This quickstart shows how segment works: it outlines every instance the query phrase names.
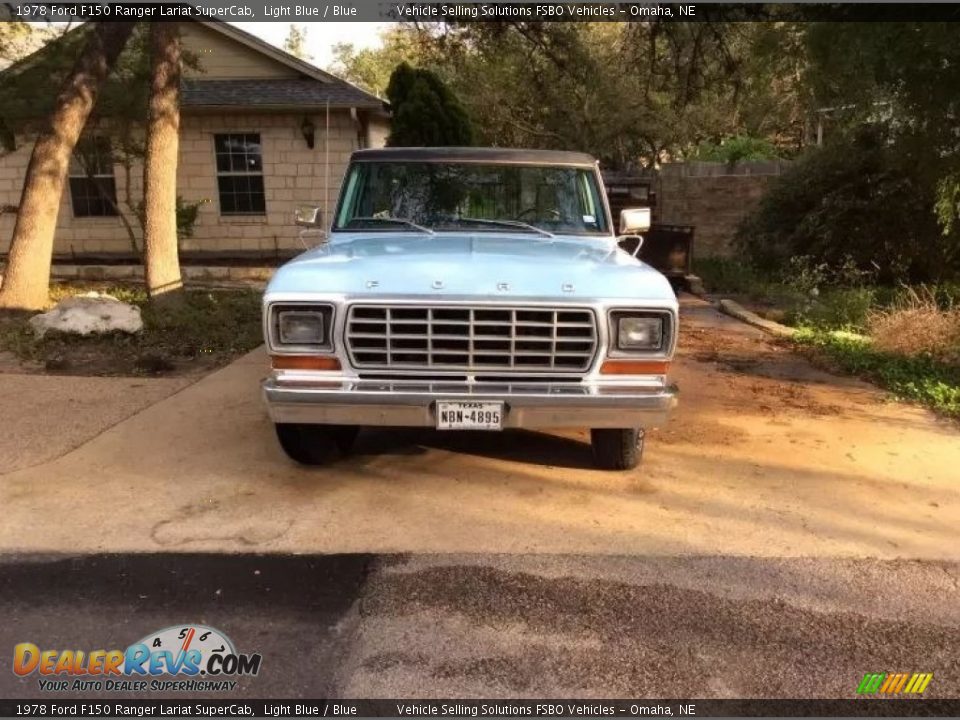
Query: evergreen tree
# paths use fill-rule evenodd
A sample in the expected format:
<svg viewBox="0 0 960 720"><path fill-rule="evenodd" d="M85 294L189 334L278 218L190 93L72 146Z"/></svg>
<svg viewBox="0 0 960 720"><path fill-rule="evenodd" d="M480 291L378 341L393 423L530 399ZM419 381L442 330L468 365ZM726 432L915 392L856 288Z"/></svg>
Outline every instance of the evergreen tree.
<svg viewBox="0 0 960 720"><path fill-rule="evenodd" d="M392 73L386 95L391 105L393 115L392 130L387 143L391 146L470 146L473 141L473 132L469 118L459 101L439 77L429 70L413 68L404 61Z"/></svg>

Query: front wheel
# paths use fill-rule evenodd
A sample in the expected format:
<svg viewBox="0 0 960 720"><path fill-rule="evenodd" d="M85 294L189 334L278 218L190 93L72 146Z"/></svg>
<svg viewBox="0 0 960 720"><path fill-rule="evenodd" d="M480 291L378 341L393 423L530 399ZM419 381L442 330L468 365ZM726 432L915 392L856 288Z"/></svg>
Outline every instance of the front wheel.
<svg viewBox="0 0 960 720"><path fill-rule="evenodd" d="M644 432L643 428L617 429L604 429L591 429L591 443L594 461L597 467L608 470L625 470L632 469L638 466L642 459L644 442Z"/></svg>
<svg viewBox="0 0 960 720"><path fill-rule="evenodd" d="M279 443L286 454L293 460L304 465L314 466L327 464L340 454L348 451L356 432L348 430L346 426L334 426L294 423L276 423L275 428Z"/></svg>

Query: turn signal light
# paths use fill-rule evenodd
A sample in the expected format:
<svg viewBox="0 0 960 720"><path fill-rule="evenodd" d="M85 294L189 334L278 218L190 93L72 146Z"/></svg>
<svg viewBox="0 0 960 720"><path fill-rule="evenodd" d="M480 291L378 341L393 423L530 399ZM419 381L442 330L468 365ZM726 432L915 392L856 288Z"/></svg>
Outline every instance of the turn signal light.
<svg viewBox="0 0 960 720"><path fill-rule="evenodd" d="M666 375L669 369L670 363L666 361L613 360L607 360L601 365L600 374L627 375Z"/></svg>
<svg viewBox="0 0 960 720"><path fill-rule="evenodd" d="M336 357L328 356L271 356L272 368L276 370L310 370L333 371L340 370L341 366L340 362Z"/></svg>

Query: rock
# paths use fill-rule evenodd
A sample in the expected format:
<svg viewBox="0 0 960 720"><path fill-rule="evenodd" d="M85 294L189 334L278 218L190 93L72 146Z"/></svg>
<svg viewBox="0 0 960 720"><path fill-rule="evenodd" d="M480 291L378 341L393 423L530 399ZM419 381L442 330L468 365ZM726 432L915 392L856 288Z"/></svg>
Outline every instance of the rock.
<svg viewBox="0 0 960 720"><path fill-rule="evenodd" d="M65 298L49 311L34 316L29 321L37 337L43 337L49 330L84 335L117 331L129 333L139 333L143 327L140 308L120 301L110 295L92 293Z"/></svg>
<svg viewBox="0 0 960 720"><path fill-rule="evenodd" d="M706 294L702 279L698 276L691 274L684 276L684 280L690 293L701 297Z"/></svg>

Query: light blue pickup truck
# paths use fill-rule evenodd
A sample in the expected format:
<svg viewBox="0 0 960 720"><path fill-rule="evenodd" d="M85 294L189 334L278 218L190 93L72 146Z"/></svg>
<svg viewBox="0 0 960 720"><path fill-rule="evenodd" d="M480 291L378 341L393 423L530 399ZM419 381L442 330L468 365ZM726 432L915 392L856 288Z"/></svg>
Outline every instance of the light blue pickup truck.
<svg viewBox="0 0 960 720"><path fill-rule="evenodd" d="M420 426L446 430L498 431L509 428L590 427L595 463L606 469L632 469L642 457L644 429L663 422L676 400L667 377L678 333L678 303L666 278L619 246L649 228L648 209L623 210L615 231L596 160L581 153L484 148L391 148L355 151L344 179L338 206L321 243L278 269L264 296L264 335L273 366L262 390L283 450L298 463L319 464L349 450L360 426ZM298 224L322 225L318 208L298 210Z"/></svg>

